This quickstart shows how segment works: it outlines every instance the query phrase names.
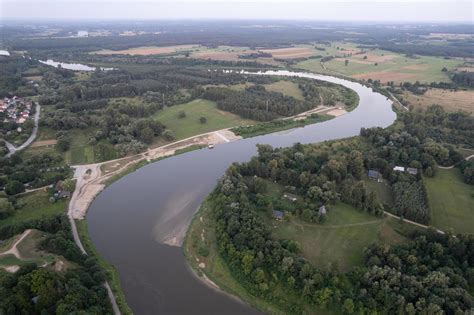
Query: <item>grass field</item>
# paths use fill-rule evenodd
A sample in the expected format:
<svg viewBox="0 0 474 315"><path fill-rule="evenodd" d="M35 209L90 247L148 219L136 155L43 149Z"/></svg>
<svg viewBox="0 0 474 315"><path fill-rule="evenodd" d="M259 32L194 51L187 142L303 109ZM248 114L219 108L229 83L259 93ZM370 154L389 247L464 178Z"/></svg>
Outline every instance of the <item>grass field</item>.
<svg viewBox="0 0 474 315"><path fill-rule="evenodd" d="M0 228L15 223L38 219L42 217L54 216L58 214L65 213L68 202L67 200L60 200L54 203L50 203L48 193L41 191L38 191L30 193L18 197L17 202L20 208L15 211L14 215L0 221Z"/></svg>
<svg viewBox="0 0 474 315"><path fill-rule="evenodd" d="M296 218L286 221L280 222L273 220L267 215L267 220L274 228L272 234L274 238L281 239L291 239L297 241L301 246L303 256L314 265L319 268L329 270L334 264L342 271L347 271L363 263L364 249L374 242L381 242L391 244L403 241L404 237L393 228L394 221L388 218L382 219L357 210L346 204L339 203L335 205L328 207L327 221L323 224L315 224L307 223Z"/></svg>
<svg viewBox="0 0 474 315"><path fill-rule="evenodd" d="M148 55L152 55L169 54L174 53L194 50L200 47L199 45L177 45L175 46L160 46L162 47L155 46L151 46L137 47L131 48L124 50L112 50L104 49L99 51L91 52L91 54L108 55L116 54L123 55L140 55L144 56Z"/></svg>
<svg viewBox="0 0 474 315"><path fill-rule="evenodd" d="M439 229L449 231L451 230L456 233L467 233L474 234L474 187L463 182L459 169L452 169L446 170L442 169L438 169L434 178L424 178L427 189L429 202L432 213L432 217L431 224Z"/></svg>
<svg viewBox="0 0 474 315"><path fill-rule="evenodd" d="M408 91L404 92L402 97L405 104L412 105L416 108L422 108L424 109L434 104L440 105L447 111L456 111L461 110L474 115L474 90L460 90L456 91L443 89L429 88L424 95L416 95Z"/></svg>
<svg viewBox="0 0 474 315"><path fill-rule="evenodd" d="M364 181L369 191L374 191L381 202L390 206L393 206L394 201L391 189L389 185L386 181L379 183L376 181L369 179L365 179Z"/></svg>
<svg viewBox="0 0 474 315"><path fill-rule="evenodd" d="M449 70L454 70L462 61L453 59L448 60L439 57L419 56L412 58L393 52L376 49L367 52L363 54L354 54L351 56L342 57L344 51L340 50L333 54L340 57L324 63L328 71L350 76L357 79L368 79L379 80L384 83L388 81L403 82L407 81L412 82L418 81L423 82L449 82L450 79L447 73L441 71L444 66ZM321 67L319 59L311 59L297 63L295 67L314 72L327 72ZM345 60L350 61L346 67Z"/></svg>
<svg viewBox="0 0 474 315"><path fill-rule="evenodd" d="M293 82L284 80L282 80L269 84L264 85L266 90L269 91L274 92L278 92L288 96L294 97L296 99L300 100L304 100L303 92L299 89L298 84L297 84Z"/></svg>
<svg viewBox="0 0 474 315"><path fill-rule="evenodd" d="M154 118L164 124L168 129L172 130L177 140L208 132L235 126L247 125L255 123L254 121L243 119L234 114L219 110L214 102L198 99L184 104L172 106L162 110L153 115ZM179 118L178 115L180 111L184 111L187 116L183 118ZM199 122L200 117L206 117L207 121L205 124Z"/></svg>

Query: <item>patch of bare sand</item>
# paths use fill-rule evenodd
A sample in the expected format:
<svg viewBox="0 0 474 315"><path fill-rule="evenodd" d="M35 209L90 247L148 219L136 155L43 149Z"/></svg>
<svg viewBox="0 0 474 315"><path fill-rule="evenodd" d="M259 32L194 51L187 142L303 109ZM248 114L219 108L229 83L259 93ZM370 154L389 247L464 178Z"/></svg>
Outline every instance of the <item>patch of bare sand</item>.
<svg viewBox="0 0 474 315"><path fill-rule="evenodd" d="M156 241L161 244L165 244L171 246L182 246L187 228L192 219L193 213L189 212L189 208L194 199L199 193L199 189L183 195L181 192L176 192L160 210L160 214L154 227L153 232Z"/></svg>
<svg viewBox="0 0 474 315"><path fill-rule="evenodd" d="M20 268L21 267L17 265L13 265L11 266L1 267L4 269L8 272L13 273L17 272Z"/></svg>
<svg viewBox="0 0 474 315"><path fill-rule="evenodd" d="M49 140L41 140L33 142L30 147L37 147L50 146L58 144L56 139L51 139Z"/></svg>
<svg viewBox="0 0 474 315"><path fill-rule="evenodd" d="M329 111L325 113L327 114L330 115L337 117L345 114L348 112L344 109L334 109L332 110Z"/></svg>

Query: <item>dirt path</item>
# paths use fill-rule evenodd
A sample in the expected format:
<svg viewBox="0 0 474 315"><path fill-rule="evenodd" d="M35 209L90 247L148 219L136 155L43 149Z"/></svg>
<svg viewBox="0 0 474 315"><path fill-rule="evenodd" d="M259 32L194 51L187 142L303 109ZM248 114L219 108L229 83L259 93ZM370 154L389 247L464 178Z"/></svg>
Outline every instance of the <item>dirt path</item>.
<svg viewBox="0 0 474 315"><path fill-rule="evenodd" d="M0 252L0 256L12 255L19 259L23 259L22 258L17 248L17 247L23 240L26 237L30 234L31 230L32 229L28 229L26 230L25 230L19 239L12 245L10 249L1 253Z"/></svg>
<svg viewBox="0 0 474 315"><path fill-rule="evenodd" d="M453 169L456 165L460 163L459 161L458 163L456 163L450 166L445 167L443 166L438 165L437 167L441 169ZM472 155L471 155L465 158L464 160L466 160L466 161L471 159L474 158L474 154Z"/></svg>
<svg viewBox="0 0 474 315"><path fill-rule="evenodd" d="M445 234L445 232L434 227L421 224L404 218L402 220L407 223L420 227L426 229L432 228L436 230L437 232L441 234ZM389 212L385 211L384 210L384 214L393 218L398 219L400 220L401 218Z"/></svg>

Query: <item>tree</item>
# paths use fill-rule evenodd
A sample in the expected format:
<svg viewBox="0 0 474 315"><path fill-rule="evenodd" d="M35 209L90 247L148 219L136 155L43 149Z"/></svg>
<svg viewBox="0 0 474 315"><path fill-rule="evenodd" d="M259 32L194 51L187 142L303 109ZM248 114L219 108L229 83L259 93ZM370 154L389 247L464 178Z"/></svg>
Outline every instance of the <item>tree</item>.
<svg viewBox="0 0 474 315"><path fill-rule="evenodd" d="M13 181L8 182L5 187L5 192L9 195L15 195L17 194L25 191L25 189L24 185L20 182L16 180L11 180Z"/></svg>
<svg viewBox="0 0 474 315"><path fill-rule="evenodd" d="M348 314L352 314L354 311L354 305L353 300L348 298L349 299L345 299L343 306L343 309L344 313Z"/></svg>
<svg viewBox="0 0 474 315"><path fill-rule="evenodd" d="M207 118L203 116L201 116L199 120L201 124L203 124L207 123Z"/></svg>
<svg viewBox="0 0 474 315"><path fill-rule="evenodd" d="M68 178L63 181L62 186L64 190L69 192L73 192L75 188L75 181L71 180L73 179Z"/></svg>
<svg viewBox="0 0 474 315"><path fill-rule="evenodd" d="M70 140L66 137L61 137L58 141L56 147L60 152L64 152L68 150L70 147Z"/></svg>

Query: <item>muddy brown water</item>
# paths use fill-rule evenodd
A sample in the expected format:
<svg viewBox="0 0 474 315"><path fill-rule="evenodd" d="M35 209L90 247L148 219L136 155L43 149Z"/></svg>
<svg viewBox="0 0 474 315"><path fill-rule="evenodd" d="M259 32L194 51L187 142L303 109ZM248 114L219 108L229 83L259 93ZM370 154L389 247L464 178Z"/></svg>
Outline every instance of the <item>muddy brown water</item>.
<svg viewBox="0 0 474 315"><path fill-rule="evenodd" d="M322 123L295 129L218 145L213 150L203 149L168 158L148 165L124 177L111 185L100 194L91 205L87 217L90 235L94 244L102 256L117 268L127 302L135 314L260 314L260 312L237 300L208 287L195 277L187 264L181 248L164 244L171 239L179 242L185 234L188 225L200 204L215 186L217 182L231 163L248 161L256 152L256 144L269 144L275 147L287 147L297 142L306 143L313 143L358 135L361 127L387 127L397 118L391 107L392 102L385 97L358 83L328 76L279 71L261 75L294 75L328 81L343 85L356 91L360 99L359 106L353 111L347 114Z"/></svg>

